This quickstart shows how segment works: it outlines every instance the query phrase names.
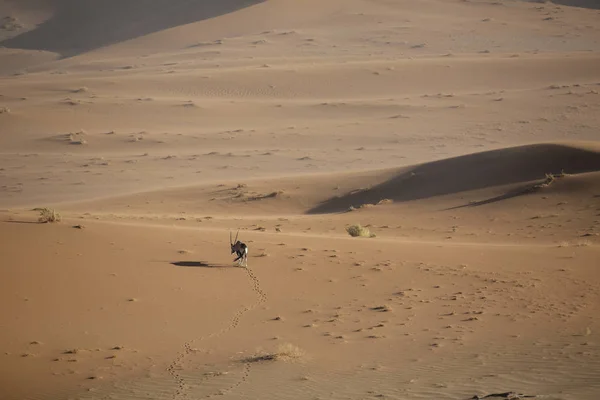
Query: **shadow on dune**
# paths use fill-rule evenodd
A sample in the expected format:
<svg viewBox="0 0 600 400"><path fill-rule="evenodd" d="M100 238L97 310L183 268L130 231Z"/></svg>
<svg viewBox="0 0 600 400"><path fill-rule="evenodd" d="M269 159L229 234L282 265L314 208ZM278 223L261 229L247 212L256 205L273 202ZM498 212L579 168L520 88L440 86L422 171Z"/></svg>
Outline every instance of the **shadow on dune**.
<svg viewBox="0 0 600 400"><path fill-rule="evenodd" d="M600 0L553 0L552 3L554 4L566 6L583 8L596 9L600 9ZM544 4L548 2L545 0L524 0L531 3L540 3Z"/></svg>
<svg viewBox="0 0 600 400"><path fill-rule="evenodd" d="M446 209L450 210L468 207L477 207L498 202L512 198L538 193L543 190L547 193L568 192L581 194L585 193L589 194L594 192L600 190L600 177L598 170L591 173L582 173L575 175L558 175L548 176L543 180L535 182L530 182L524 185L521 185L504 193L484 200L476 201ZM599 194L593 194L591 198L600 198Z"/></svg>
<svg viewBox="0 0 600 400"><path fill-rule="evenodd" d="M530 194L537 192L535 184L531 184L516 188L505 193L491 198L462 205L449 208L445 210L451 210L469 207L476 207L494 203L513 198Z"/></svg>
<svg viewBox="0 0 600 400"><path fill-rule="evenodd" d="M212 268L229 268L232 266L228 266L220 264L215 264L209 263L202 261L177 261L175 262L171 262L170 264L181 267L191 267Z"/></svg>
<svg viewBox="0 0 600 400"><path fill-rule="evenodd" d="M264 0L105 0L42 0L43 4L53 10L53 16L34 29L0 43L3 47L33 50L42 50L58 53L65 57L73 56L102 47L128 40L155 32L223 15L265 1ZM28 5L33 9L39 6L38 2L32 2ZM25 8L29 3L24 3Z"/></svg>
<svg viewBox="0 0 600 400"><path fill-rule="evenodd" d="M400 171L393 178L369 188L329 199L306 212L310 214L316 214L346 211L351 206L357 207L364 204L375 204L384 199L389 199L395 202L404 202L505 185L529 182L543 179L546 174L559 174L563 171L569 174L574 174L595 171L600 171L600 151L557 144L537 144L477 153L424 164ZM488 201L485 204L522 194L522 190L518 190Z"/></svg>
<svg viewBox="0 0 600 400"><path fill-rule="evenodd" d="M5 220L1 222L7 223L24 224L44 224L44 222L35 221L17 220Z"/></svg>

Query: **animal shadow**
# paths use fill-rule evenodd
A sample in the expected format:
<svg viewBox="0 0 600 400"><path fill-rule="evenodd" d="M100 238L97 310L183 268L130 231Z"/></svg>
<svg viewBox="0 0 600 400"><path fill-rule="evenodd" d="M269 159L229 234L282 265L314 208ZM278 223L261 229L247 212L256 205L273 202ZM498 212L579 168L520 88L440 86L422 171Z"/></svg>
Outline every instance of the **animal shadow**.
<svg viewBox="0 0 600 400"><path fill-rule="evenodd" d="M232 267L226 265L210 263L202 261L176 261L169 264L180 267L188 267L209 268L227 268Z"/></svg>

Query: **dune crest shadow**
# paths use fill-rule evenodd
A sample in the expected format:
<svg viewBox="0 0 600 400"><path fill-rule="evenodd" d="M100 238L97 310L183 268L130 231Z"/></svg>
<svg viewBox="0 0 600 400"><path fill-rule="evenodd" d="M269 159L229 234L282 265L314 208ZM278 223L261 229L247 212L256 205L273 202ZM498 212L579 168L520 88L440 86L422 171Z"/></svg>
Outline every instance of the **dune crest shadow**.
<svg viewBox="0 0 600 400"><path fill-rule="evenodd" d="M3 41L0 45L9 48L32 50L42 50L61 54L64 58L73 56L106 46L129 40L163 30L212 18L260 3L266 0L189 0L185 1L157 0L148 1L142 0L44 0L45 5L53 10L53 15L34 29ZM32 3L29 7L34 8L37 3ZM26 2L22 7L28 7Z"/></svg>
<svg viewBox="0 0 600 400"><path fill-rule="evenodd" d="M553 0L552 3L559 5L571 7L583 8L592 9L600 9L600 0ZM527 2L536 3L541 3L543 4L547 2L543 0L526 0Z"/></svg>
<svg viewBox="0 0 600 400"><path fill-rule="evenodd" d="M542 179L548 174L576 174L596 171L600 171L600 153L599 149L550 143L521 146L471 154L423 164L400 170L390 179L369 188L354 191L341 196L328 199L307 211L308 214L318 214L342 212L346 211L351 207L359 207L365 204L376 204L381 201L390 200L397 202L405 202L512 184L522 184ZM514 193L510 192L497 199L490 199L478 205L482 205L523 194L523 189L517 189Z"/></svg>

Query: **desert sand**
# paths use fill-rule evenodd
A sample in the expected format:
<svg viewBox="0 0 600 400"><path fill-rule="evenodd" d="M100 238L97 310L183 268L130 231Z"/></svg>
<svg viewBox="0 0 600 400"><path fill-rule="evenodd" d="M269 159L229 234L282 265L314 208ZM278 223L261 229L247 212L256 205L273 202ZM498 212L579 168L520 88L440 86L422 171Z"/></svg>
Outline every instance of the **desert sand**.
<svg viewBox="0 0 600 400"><path fill-rule="evenodd" d="M146 1L2 0L0 8L0 400L109 399L424 399L519 398L518 394L546 400L598 400L600 392L600 2L591 0L546 2L474 0L234 0ZM230 253L229 234L236 231L250 249L247 268L236 266ZM57 221L39 221L42 209L53 210ZM351 237L346 229L358 224L365 236Z"/></svg>

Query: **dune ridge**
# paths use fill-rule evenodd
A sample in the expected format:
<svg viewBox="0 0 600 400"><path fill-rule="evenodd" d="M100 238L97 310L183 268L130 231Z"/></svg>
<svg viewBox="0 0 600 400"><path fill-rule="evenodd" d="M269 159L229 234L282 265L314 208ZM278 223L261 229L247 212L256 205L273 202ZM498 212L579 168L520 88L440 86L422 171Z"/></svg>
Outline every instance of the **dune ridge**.
<svg viewBox="0 0 600 400"><path fill-rule="evenodd" d="M547 175L574 174L600 171L600 149L596 143L585 146L554 144L540 144L495 150L452 158L405 169L401 173L386 181L364 190L328 200L308 211L310 213L320 213L346 210L351 206L366 204L375 204L385 199L389 199L397 202L410 201L480 189L543 180Z"/></svg>
<svg viewBox="0 0 600 400"><path fill-rule="evenodd" d="M176 3L160 0L154 1L150 7L146 2L137 0L113 1L106 1L99 3L92 1L48 0L43 2L35 1L25 2L22 6L26 13L28 8L38 9L41 7L52 10L50 16L41 24L29 31L0 42L4 47L32 50L40 50L57 53L64 57L69 57L103 47L174 27L208 19L259 3L265 0L224 0L220 1L200 0Z"/></svg>
<svg viewBox="0 0 600 400"><path fill-rule="evenodd" d="M166 212L169 207L195 213L202 211L239 215L263 212L271 207L276 207L283 212L295 214L321 214L345 212L352 207L385 203L399 203L432 199L444 196L457 196L465 192L478 192L478 196L495 196L498 191L522 193L545 181L548 175L566 176L570 177L547 190L560 188L575 197L579 191L595 184L600 167L600 149L595 142L563 143L556 142L512 147L482 152L406 167L327 174L301 175L290 177L253 179L241 184L239 180L226 182L148 191L132 194L106 197L99 201L65 203L62 207L80 212L95 209L121 211L124 204L139 206L144 202L155 204L147 209L156 208L159 201L166 205L158 207Z"/></svg>

